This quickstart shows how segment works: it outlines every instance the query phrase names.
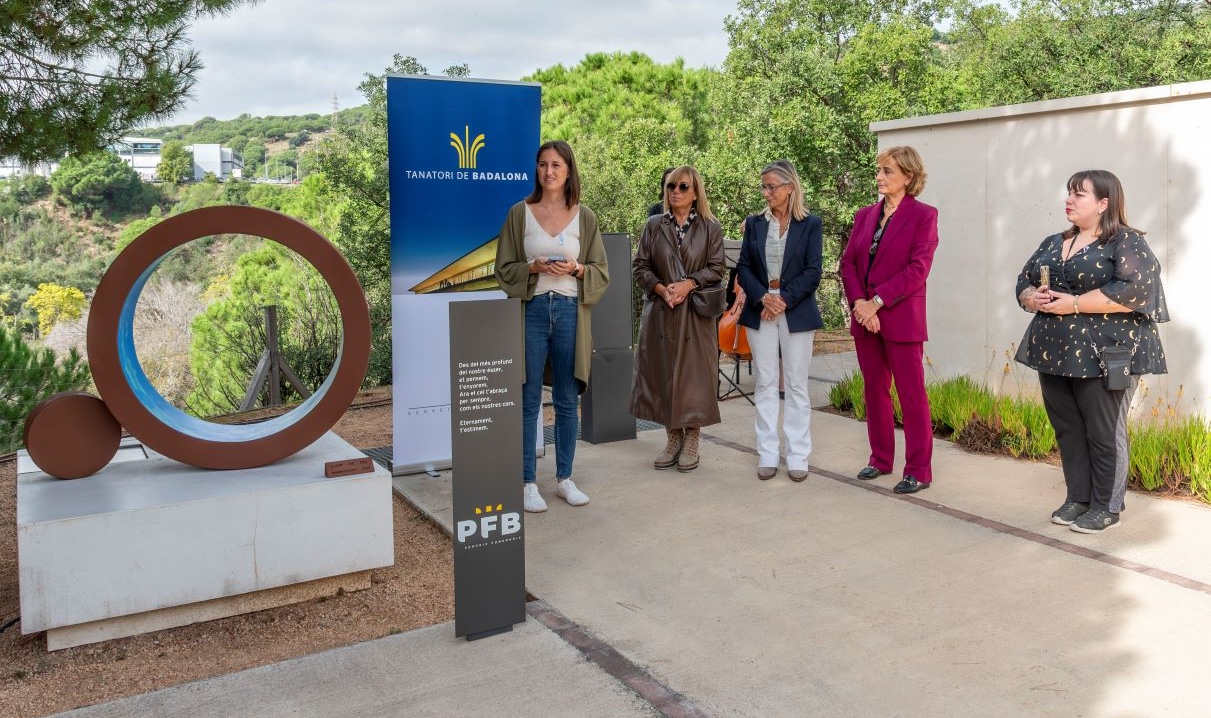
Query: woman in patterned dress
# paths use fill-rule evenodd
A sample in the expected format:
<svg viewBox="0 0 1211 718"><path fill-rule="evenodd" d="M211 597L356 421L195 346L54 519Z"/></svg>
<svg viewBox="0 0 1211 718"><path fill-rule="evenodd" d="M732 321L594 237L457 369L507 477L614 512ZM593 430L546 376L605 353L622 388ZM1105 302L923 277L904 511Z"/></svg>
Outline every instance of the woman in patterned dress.
<svg viewBox="0 0 1211 718"><path fill-rule="evenodd" d="M1018 350L1016 360L1038 371L1043 400L1059 446L1067 490L1065 501L1051 516L1052 522L1082 533L1097 533L1119 524L1127 481L1128 453L1126 419L1139 374L1166 374L1167 366L1156 325L1169 319L1160 273L1160 265L1141 232L1127 223L1124 193L1118 178L1106 170L1088 170L1075 173L1067 182L1066 217L1072 226L1043 240L1018 277L1016 292L1022 309L1035 313ZM1103 385L1103 350L1117 346L1130 352L1126 389L1110 389Z"/></svg>

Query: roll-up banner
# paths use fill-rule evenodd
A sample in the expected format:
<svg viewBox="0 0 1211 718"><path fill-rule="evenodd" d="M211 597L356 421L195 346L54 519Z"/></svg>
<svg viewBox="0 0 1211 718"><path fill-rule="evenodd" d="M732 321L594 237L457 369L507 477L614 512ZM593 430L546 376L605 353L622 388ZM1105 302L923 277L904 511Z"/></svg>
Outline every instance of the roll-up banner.
<svg viewBox="0 0 1211 718"><path fill-rule="evenodd" d="M451 427L449 303L503 297L494 278L496 241L508 209L534 190L535 153L539 145L540 89L539 84L423 76L389 75L387 81L393 328L393 473L404 473L449 468L451 461Z"/></svg>

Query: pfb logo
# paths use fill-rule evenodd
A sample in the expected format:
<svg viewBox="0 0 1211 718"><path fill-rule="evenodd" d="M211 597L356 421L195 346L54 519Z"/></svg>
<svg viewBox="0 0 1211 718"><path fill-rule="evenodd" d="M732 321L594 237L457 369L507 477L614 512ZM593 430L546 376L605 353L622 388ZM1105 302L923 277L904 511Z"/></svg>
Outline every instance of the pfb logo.
<svg viewBox="0 0 1211 718"><path fill-rule="evenodd" d="M496 504L495 506L489 505L482 508L476 506L475 513L478 518L458 521L456 528L456 535L458 543L464 543L469 539L479 538L483 540L503 538L519 532L521 528L521 517L519 512L502 513L503 504Z"/></svg>
<svg viewBox="0 0 1211 718"><path fill-rule="evenodd" d="M485 146L484 133L480 134L472 141L469 134L469 126L465 126L465 134L462 139L454 133L450 132L451 144L457 151L460 169L476 169L478 152Z"/></svg>

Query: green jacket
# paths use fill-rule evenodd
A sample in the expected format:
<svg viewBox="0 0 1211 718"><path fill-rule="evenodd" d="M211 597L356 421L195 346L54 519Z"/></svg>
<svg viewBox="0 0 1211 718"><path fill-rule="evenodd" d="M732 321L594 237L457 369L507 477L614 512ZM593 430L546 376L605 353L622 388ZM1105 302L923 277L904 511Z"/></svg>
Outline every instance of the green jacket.
<svg viewBox="0 0 1211 718"><path fill-rule="evenodd" d="M581 249L577 261L584 266L583 276L578 280L579 290L574 374L580 385L580 391L584 392L589 379L592 354L591 308L602 298L609 283L609 274L606 253L595 213L582 203L579 209L579 222ZM525 208L524 201L516 204L510 209L500 233L496 254L495 275L501 288L509 297L522 299L523 327L524 333L524 302L532 299L539 275L530 273L524 247Z"/></svg>

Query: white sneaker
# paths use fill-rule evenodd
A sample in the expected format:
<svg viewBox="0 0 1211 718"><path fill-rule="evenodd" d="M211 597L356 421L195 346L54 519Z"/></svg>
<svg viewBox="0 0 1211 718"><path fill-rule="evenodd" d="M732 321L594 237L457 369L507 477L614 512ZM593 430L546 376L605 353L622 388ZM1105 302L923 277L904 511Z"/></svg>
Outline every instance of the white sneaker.
<svg viewBox="0 0 1211 718"><path fill-rule="evenodd" d="M557 496L565 499L570 506L582 506L588 504L590 500L586 494L576 487L571 479L558 480L556 492Z"/></svg>
<svg viewBox="0 0 1211 718"><path fill-rule="evenodd" d="M536 483L529 482L524 484L523 497L523 507L525 512L538 513L545 512L548 508L546 503L539 493Z"/></svg>

